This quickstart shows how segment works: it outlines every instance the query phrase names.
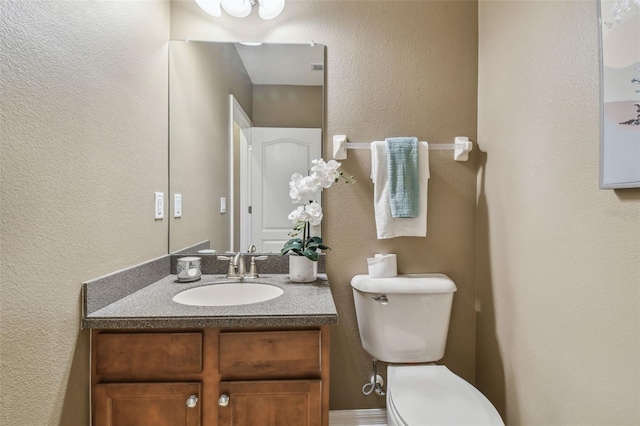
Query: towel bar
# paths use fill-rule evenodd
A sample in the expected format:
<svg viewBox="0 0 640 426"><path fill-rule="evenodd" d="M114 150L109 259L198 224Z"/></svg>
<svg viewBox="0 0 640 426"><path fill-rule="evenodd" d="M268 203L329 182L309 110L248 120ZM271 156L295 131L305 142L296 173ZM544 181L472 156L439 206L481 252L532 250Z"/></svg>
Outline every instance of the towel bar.
<svg viewBox="0 0 640 426"><path fill-rule="evenodd" d="M454 150L454 161L468 161L468 154L473 148L473 142L469 141L468 137L455 137L455 143L447 144L429 144L429 150ZM333 135L333 158L337 160L343 160L347 158L347 149L370 149L370 143L361 143L347 142L347 135Z"/></svg>

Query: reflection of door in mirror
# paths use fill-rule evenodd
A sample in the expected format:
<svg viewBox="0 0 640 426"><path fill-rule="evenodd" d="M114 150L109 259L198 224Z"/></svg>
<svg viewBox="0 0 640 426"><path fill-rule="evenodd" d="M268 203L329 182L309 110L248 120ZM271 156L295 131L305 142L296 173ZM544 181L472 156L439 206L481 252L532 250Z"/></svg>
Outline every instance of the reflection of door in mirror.
<svg viewBox="0 0 640 426"><path fill-rule="evenodd" d="M285 242L289 240L293 225L288 216L295 207L291 202L289 194L289 182L293 173L307 174L311 167L311 161L321 157L321 129L299 128L277 128L255 127L251 129L251 147L249 164L250 174L250 185L249 208L241 209L244 218L240 222L248 224L241 227L241 247L254 243L259 252L279 252ZM318 204L322 200L317 199Z"/></svg>
<svg viewBox="0 0 640 426"><path fill-rule="evenodd" d="M231 161L232 163L230 181L231 181L230 196L230 204L231 208L230 215L230 240L231 244L230 248L231 252L240 247L249 247L250 244L243 240L241 242L241 228L247 224L241 212L246 211L250 203L248 198L250 195L250 169L248 165L250 150L250 144L252 123L249 117L242 107L232 95L230 95L230 101L231 115L233 123L233 131L231 145Z"/></svg>

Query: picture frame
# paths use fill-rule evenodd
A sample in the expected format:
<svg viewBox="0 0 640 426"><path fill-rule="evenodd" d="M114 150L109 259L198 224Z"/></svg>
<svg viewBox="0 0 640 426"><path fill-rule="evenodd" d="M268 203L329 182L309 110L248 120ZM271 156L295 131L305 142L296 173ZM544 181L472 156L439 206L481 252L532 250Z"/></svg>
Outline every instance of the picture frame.
<svg viewBox="0 0 640 426"><path fill-rule="evenodd" d="M600 189L635 188L640 187L640 0L597 0L599 36L600 83Z"/></svg>

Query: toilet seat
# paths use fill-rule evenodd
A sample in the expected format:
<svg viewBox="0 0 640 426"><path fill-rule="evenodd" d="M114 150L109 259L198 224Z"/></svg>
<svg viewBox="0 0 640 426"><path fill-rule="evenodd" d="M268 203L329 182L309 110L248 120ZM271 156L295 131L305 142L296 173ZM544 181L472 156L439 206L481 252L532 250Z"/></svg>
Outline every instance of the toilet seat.
<svg viewBox="0 0 640 426"><path fill-rule="evenodd" d="M450 371L447 367L439 365L389 365L387 371L388 386L387 391L387 406L389 425L414 426L443 425L504 425L503 421L495 408L483 394L470 384Z"/></svg>

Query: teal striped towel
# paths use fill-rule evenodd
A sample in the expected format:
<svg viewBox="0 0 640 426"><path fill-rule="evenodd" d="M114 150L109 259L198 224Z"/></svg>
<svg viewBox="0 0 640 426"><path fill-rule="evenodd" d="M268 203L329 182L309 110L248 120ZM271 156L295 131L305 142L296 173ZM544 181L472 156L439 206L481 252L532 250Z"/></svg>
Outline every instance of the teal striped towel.
<svg viewBox="0 0 640 426"><path fill-rule="evenodd" d="M389 200L392 218L414 218L418 216L419 212L419 175L418 152L418 139L415 137L395 137L391 138L386 138L388 158Z"/></svg>

